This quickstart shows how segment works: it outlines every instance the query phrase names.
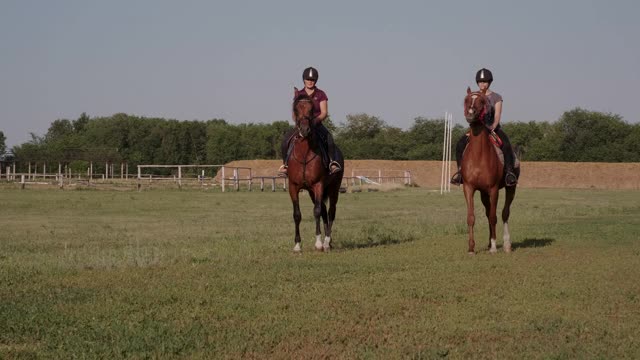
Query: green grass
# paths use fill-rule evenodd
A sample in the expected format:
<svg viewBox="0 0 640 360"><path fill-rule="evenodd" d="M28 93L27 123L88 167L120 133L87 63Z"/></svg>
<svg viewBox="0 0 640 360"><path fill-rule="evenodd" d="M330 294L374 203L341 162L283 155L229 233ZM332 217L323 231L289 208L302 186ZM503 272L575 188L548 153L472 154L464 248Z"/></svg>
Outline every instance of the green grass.
<svg viewBox="0 0 640 360"><path fill-rule="evenodd" d="M518 190L510 223L514 253L490 255L485 249L488 242L488 228L482 211L477 207L477 256L467 256L466 208L460 191L445 196L421 189L341 195L334 231L334 251L328 254L313 252L314 228L311 203L303 196L303 255L294 255L292 209L287 193L214 193L198 191L158 190L138 192L104 191L15 190L5 186L0 192L0 358L390 358L428 359L433 358L640 358L640 191Z"/></svg>

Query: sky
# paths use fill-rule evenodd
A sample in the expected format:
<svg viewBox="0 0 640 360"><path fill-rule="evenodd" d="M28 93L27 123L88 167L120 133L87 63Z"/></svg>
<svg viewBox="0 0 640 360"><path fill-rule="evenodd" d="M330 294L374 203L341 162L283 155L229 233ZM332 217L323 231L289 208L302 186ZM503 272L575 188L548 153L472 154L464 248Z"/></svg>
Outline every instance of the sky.
<svg viewBox="0 0 640 360"><path fill-rule="evenodd" d="M77 119L83 111L91 117L108 116L118 113L183 120L225 119L229 123L269 123L279 120L289 120L293 86L302 87L302 69L312 65L320 71L317 86L328 94L329 113L334 123L344 123L348 114L366 113L384 120L389 125L408 129L417 117L442 118L446 110L454 114L454 123L463 124L462 102L467 86L475 87L475 72L484 66L494 73L493 89L504 97L502 121L557 121L564 112L576 107L620 115L628 123L640 123L637 86L640 82L640 20L640 1L592 1L588 0L484 1L352 1L344 0L306 1L76 0L0 0L0 126L10 147L31 140L31 133L43 136L54 119Z"/></svg>

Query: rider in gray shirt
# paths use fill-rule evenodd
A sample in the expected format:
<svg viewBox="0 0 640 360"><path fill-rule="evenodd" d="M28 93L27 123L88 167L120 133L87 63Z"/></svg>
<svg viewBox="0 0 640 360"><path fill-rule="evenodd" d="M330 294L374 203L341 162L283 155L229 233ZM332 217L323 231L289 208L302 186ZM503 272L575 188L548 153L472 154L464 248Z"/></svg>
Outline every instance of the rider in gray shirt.
<svg viewBox="0 0 640 360"><path fill-rule="evenodd" d="M514 166L515 158L512 147L508 138L500 126L503 99L501 95L490 90L489 88L493 80L492 74L490 70L483 68L476 73L476 81L481 92L485 94L490 102L491 108L489 116L485 118L485 123L491 132L495 132L502 141L502 150L504 155L505 167L505 186L515 186L517 183L517 178L514 172ZM467 142L467 137L465 134L458 142L456 146L456 160L458 167L458 172L451 178L451 183L459 186L462 182L462 176L460 172L461 166L461 162Z"/></svg>

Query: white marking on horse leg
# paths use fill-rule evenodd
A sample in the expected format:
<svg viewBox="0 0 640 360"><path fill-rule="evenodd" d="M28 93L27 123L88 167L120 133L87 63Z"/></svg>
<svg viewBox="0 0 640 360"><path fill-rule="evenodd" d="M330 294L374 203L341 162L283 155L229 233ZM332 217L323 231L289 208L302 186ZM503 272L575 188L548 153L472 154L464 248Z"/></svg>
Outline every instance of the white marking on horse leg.
<svg viewBox="0 0 640 360"><path fill-rule="evenodd" d="M331 238L327 236L325 236L324 241L323 248L325 252L331 251L330 250L330 248Z"/></svg>
<svg viewBox="0 0 640 360"><path fill-rule="evenodd" d="M497 251L496 243L496 239L490 239L491 246L489 252L492 253L496 253Z"/></svg>
<svg viewBox="0 0 640 360"><path fill-rule="evenodd" d="M294 253L299 253L301 252L301 248L300 243L296 243L293 249Z"/></svg>
<svg viewBox="0 0 640 360"><path fill-rule="evenodd" d="M503 247L505 252L511 252L511 245L509 227L507 222L504 223L503 232Z"/></svg>
<svg viewBox="0 0 640 360"><path fill-rule="evenodd" d="M317 236L316 234L316 239L315 246L316 250L322 251L323 249L323 244L321 238L322 237L319 233Z"/></svg>

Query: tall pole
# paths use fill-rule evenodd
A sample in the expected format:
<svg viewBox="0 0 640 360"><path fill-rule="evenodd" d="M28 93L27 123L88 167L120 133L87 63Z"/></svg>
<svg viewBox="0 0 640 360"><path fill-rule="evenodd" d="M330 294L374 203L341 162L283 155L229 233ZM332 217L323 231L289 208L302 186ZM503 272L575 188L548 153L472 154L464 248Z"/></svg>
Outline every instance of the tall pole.
<svg viewBox="0 0 640 360"><path fill-rule="evenodd" d="M445 112L444 121L443 143L442 156L441 177L440 190L440 194L443 194L445 187L445 169L446 153L446 149L448 134L447 136L448 120L448 112Z"/></svg>
<svg viewBox="0 0 640 360"><path fill-rule="evenodd" d="M448 129L447 154L447 164L446 162L447 169L447 173L445 178L446 182L447 193L451 191L451 182L447 180L451 178L451 167L452 137L452 127L453 117L452 113L449 113L447 121L448 123Z"/></svg>

